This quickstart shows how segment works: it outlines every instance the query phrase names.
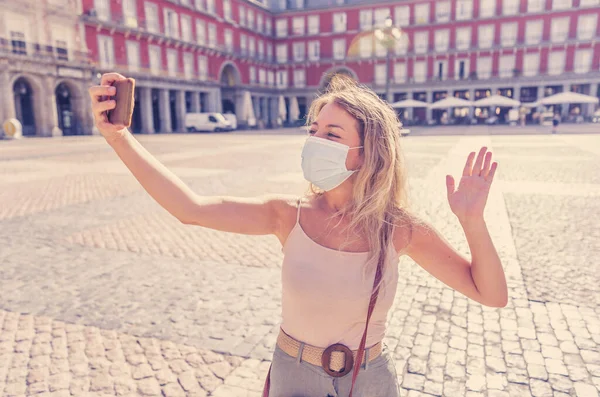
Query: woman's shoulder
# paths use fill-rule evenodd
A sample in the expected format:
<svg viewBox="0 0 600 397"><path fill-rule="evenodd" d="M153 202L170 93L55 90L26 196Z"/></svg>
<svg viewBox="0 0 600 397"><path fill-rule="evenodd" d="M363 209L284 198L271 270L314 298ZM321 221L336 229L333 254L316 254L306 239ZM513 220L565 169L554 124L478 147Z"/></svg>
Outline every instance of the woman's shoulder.
<svg viewBox="0 0 600 397"><path fill-rule="evenodd" d="M404 252L409 246L415 233L420 231L426 224L420 216L419 216L413 211L407 208L397 208L393 215L394 229L393 241L397 252Z"/></svg>

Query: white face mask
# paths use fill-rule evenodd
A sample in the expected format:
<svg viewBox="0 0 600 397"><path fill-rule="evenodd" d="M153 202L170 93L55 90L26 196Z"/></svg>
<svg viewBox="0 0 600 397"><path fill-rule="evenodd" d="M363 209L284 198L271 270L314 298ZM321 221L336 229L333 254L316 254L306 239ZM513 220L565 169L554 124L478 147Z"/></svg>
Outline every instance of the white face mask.
<svg viewBox="0 0 600 397"><path fill-rule="evenodd" d="M362 148L362 146L351 148L346 145L321 138L310 136L306 141L302 153L302 168L305 179L324 191L328 191L337 187L357 171L347 170L346 165L347 152L351 149L355 149Z"/></svg>

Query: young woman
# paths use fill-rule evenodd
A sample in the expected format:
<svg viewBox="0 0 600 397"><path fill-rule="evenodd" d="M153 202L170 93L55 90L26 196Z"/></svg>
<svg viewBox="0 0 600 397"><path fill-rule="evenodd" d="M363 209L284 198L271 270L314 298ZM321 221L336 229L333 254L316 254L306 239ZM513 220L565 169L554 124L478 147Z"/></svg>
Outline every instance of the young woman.
<svg viewBox="0 0 600 397"><path fill-rule="evenodd" d="M302 151L301 168L312 189L305 197L269 196L252 198L200 197L148 153L126 129L108 122L105 112L115 107L114 101L104 99L115 94L110 84L124 76L112 73L102 76L101 85L90 88L96 125L109 144L149 194L162 206L183 223L230 232L254 235L274 234L283 246L282 287L282 323L264 393L273 397L378 396L399 396L399 386L392 354L382 342L386 329L386 318L394 299L398 278L398 259L406 254L436 278L468 297L486 306L503 307L507 302L507 287L502 266L484 221L484 208L497 165L484 147L468 156L458 188L450 174L446 179L449 206L461 223L471 250L471 262L461 255L430 225L408 211L406 200L406 174L400 146L400 125L394 110L374 93L346 78L334 77L327 92L312 103L309 113L310 134Z"/></svg>

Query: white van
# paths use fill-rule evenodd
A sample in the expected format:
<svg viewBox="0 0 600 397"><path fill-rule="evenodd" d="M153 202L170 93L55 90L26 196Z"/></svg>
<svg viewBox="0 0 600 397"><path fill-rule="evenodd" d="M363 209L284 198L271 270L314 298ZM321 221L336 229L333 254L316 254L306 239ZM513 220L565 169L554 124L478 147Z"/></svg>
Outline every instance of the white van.
<svg viewBox="0 0 600 397"><path fill-rule="evenodd" d="M224 118L231 123L231 126L233 130L237 129L237 118L235 114L231 113L227 113L223 114Z"/></svg>
<svg viewBox="0 0 600 397"><path fill-rule="evenodd" d="M233 130L231 123L220 113L187 113L185 119L185 125L188 131L192 132L199 131L208 131L212 132L229 131Z"/></svg>

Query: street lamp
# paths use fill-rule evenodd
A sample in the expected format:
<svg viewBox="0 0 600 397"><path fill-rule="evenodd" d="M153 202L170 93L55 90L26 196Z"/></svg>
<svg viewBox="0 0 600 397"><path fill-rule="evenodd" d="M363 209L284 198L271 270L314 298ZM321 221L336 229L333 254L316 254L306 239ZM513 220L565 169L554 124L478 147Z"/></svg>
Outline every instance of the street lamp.
<svg viewBox="0 0 600 397"><path fill-rule="evenodd" d="M385 89L386 100L390 101L390 72L392 51L395 47L397 42L401 39L403 33L400 28L393 26L393 21L389 15L384 22L384 26L374 29L374 36L378 41L386 50L386 91Z"/></svg>

